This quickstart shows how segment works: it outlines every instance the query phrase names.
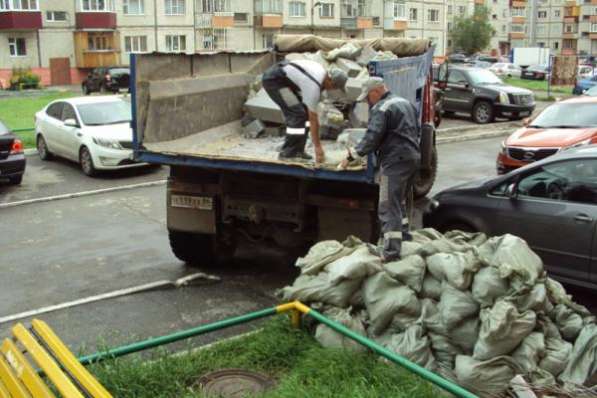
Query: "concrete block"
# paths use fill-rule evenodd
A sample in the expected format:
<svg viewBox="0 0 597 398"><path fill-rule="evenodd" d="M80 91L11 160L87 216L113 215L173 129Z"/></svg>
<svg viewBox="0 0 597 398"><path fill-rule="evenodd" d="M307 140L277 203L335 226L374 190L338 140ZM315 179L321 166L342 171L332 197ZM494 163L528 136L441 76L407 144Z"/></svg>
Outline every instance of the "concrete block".
<svg viewBox="0 0 597 398"><path fill-rule="evenodd" d="M345 89L346 95L350 101L356 101L362 91L363 85L366 81L366 79L348 78Z"/></svg>
<svg viewBox="0 0 597 398"><path fill-rule="evenodd" d="M262 135L265 131L266 129L264 123L260 120L254 120L254 121L243 127L243 135L247 138L255 139Z"/></svg>
<svg viewBox="0 0 597 398"><path fill-rule="evenodd" d="M356 62L349 59L343 58L338 58L335 62L336 66L341 69L347 74L349 78L353 78L358 76L362 71L363 67Z"/></svg>
<svg viewBox="0 0 597 398"><path fill-rule="evenodd" d="M276 103L272 100L264 89L261 89L256 96L248 100L245 104L246 111L253 117L263 121L284 124L285 120L281 110Z"/></svg>
<svg viewBox="0 0 597 398"><path fill-rule="evenodd" d="M369 107L367 103L363 102L359 102L354 105L349 117L350 125L354 128L364 128L368 126L369 112Z"/></svg>
<svg viewBox="0 0 597 398"><path fill-rule="evenodd" d="M321 126L334 127L341 127L344 121L344 116L332 103L324 102L320 102L318 105L318 109L319 121Z"/></svg>
<svg viewBox="0 0 597 398"><path fill-rule="evenodd" d="M366 132L366 128L349 128L351 129L346 129L337 137L337 142L347 148L351 148L357 145L364 137Z"/></svg>
<svg viewBox="0 0 597 398"><path fill-rule="evenodd" d="M364 47L356 61L358 64L364 67L368 65L368 64L378 53L372 47L368 46Z"/></svg>

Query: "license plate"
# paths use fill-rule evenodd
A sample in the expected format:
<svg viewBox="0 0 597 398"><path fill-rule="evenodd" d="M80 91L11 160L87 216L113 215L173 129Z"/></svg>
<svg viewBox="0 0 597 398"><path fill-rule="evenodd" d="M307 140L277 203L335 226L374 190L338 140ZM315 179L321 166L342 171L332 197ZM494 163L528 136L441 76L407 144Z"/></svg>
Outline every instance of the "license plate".
<svg viewBox="0 0 597 398"><path fill-rule="evenodd" d="M530 113L526 111L525 112L521 112L520 111L519 116L528 116Z"/></svg>
<svg viewBox="0 0 597 398"><path fill-rule="evenodd" d="M213 198L209 197L203 197L183 195L171 195L171 207L205 210L213 210Z"/></svg>

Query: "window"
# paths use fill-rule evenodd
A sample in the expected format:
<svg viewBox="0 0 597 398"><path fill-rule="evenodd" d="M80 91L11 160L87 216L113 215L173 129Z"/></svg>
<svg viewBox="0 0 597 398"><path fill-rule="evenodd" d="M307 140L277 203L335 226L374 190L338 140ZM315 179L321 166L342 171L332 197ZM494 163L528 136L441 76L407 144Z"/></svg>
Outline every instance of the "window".
<svg viewBox="0 0 597 398"><path fill-rule="evenodd" d="M450 16L451 15L453 11L453 7L452 5L448 5L447 12Z"/></svg>
<svg viewBox="0 0 597 398"><path fill-rule="evenodd" d="M130 53L140 53L147 52L147 36L125 36L124 40L125 46L125 52Z"/></svg>
<svg viewBox="0 0 597 398"><path fill-rule="evenodd" d="M58 102L49 106L46 111L46 114L51 117L59 120L61 119L64 102Z"/></svg>
<svg viewBox="0 0 597 398"><path fill-rule="evenodd" d="M201 0L202 8L203 13L226 12L230 10L229 4L229 0Z"/></svg>
<svg viewBox="0 0 597 398"><path fill-rule="evenodd" d="M27 55L26 50L26 39L24 38L8 38L10 56L15 57L25 56Z"/></svg>
<svg viewBox="0 0 597 398"><path fill-rule="evenodd" d="M508 14L508 10L507 9L503 9L502 13L502 17L505 18L509 15L506 14Z"/></svg>
<svg viewBox="0 0 597 398"><path fill-rule="evenodd" d="M207 28L200 31L201 35L201 45L203 50L212 51L219 49L226 48L227 38L226 34L227 30L225 29L211 28Z"/></svg>
<svg viewBox="0 0 597 398"><path fill-rule="evenodd" d="M458 6L458 13L461 17L462 16L466 14L466 7L464 6Z"/></svg>
<svg viewBox="0 0 597 398"><path fill-rule="evenodd" d="M497 14L493 14L492 17L493 20L497 20L497 16L498 18Z"/></svg>
<svg viewBox="0 0 597 398"><path fill-rule="evenodd" d="M536 34L541 36L546 34L546 26L543 24L538 24L536 27Z"/></svg>
<svg viewBox="0 0 597 398"><path fill-rule="evenodd" d="M525 33L526 31L526 26L523 24L512 24L511 27L511 32L516 33Z"/></svg>
<svg viewBox="0 0 597 398"><path fill-rule="evenodd" d="M126 15L143 15L144 13L144 0L123 0L123 13Z"/></svg>
<svg viewBox="0 0 597 398"><path fill-rule="evenodd" d="M409 13L409 20L412 22L416 22L418 18L418 9L416 8L410 8Z"/></svg>
<svg viewBox="0 0 597 398"><path fill-rule="evenodd" d="M165 37L166 47L166 51L173 52L182 52L186 51L186 36L182 35L166 35Z"/></svg>
<svg viewBox="0 0 597 398"><path fill-rule="evenodd" d="M373 17L373 25L376 26L380 26L380 17Z"/></svg>
<svg viewBox="0 0 597 398"><path fill-rule="evenodd" d="M448 22L447 27L447 31L451 31L452 29L452 22Z"/></svg>
<svg viewBox="0 0 597 398"><path fill-rule="evenodd" d="M539 19L543 19L547 18L547 11L546 11L540 10L542 11L538 11L538 17Z"/></svg>
<svg viewBox="0 0 597 398"><path fill-rule="evenodd" d="M405 19L406 15L406 6L404 2L394 2L393 5L393 16L395 20L398 19Z"/></svg>
<svg viewBox="0 0 597 398"><path fill-rule="evenodd" d="M564 32L567 33L576 33L576 28L575 24L565 24L564 27Z"/></svg>
<svg viewBox="0 0 597 398"><path fill-rule="evenodd" d="M39 7L38 0L0 0L0 10L27 10L38 11Z"/></svg>
<svg viewBox="0 0 597 398"><path fill-rule="evenodd" d="M255 0L255 14L265 14L269 13L280 14L282 13L282 0Z"/></svg>
<svg viewBox="0 0 597 398"><path fill-rule="evenodd" d="M274 34L272 33L264 33L262 38L263 40L263 48L273 48L274 46Z"/></svg>
<svg viewBox="0 0 597 398"><path fill-rule="evenodd" d="M234 23L240 24L244 23L248 23L248 13L234 13Z"/></svg>
<svg viewBox="0 0 597 398"><path fill-rule="evenodd" d="M111 11L111 0L81 0L81 10L87 12L91 11L94 12L106 12Z"/></svg>
<svg viewBox="0 0 597 398"><path fill-rule="evenodd" d="M557 10L554 10L554 17L559 18L561 15L561 13L559 9L555 9Z"/></svg>
<svg viewBox="0 0 597 398"><path fill-rule="evenodd" d="M74 109L71 104L65 103L64 104L61 117L61 121L65 121L69 119L73 119L77 122L77 117L76 113Z"/></svg>
<svg viewBox="0 0 597 398"><path fill-rule="evenodd" d="M507 28L506 25L502 25L502 30L501 28L502 32L502 33L506 33Z"/></svg>
<svg viewBox="0 0 597 398"><path fill-rule="evenodd" d="M97 51L110 50L111 48L110 41L108 37L100 33L88 33L88 50Z"/></svg>
<svg viewBox="0 0 597 398"><path fill-rule="evenodd" d="M306 15L306 6L304 2L294 1L290 1L289 4L289 16L292 17L305 17Z"/></svg>
<svg viewBox="0 0 597 398"><path fill-rule="evenodd" d="M322 3L320 6L319 14L320 18L334 18L334 4L330 3Z"/></svg>
<svg viewBox="0 0 597 398"><path fill-rule="evenodd" d="M578 159L571 161L566 161L545 165L532 174L521 179L517 186L517 193L522 197L539 198L550 200L573 202L578 203L597 204L597 160L593 159Z"/></svg>
<svg viewBox="0 0 597 398"><path fill-rule="evenodd" d="M168 15L184 15L185 13L185 0L165 0L165 14Z"/></svg>
<svg viewBox="0 0 597 398"><path fill-rule="evenodd" d="M447 82L450 84L464 85L468 83L466 78L462 72L457 70L454 70L449 73Z"/></svg>
<svg viewBox="0 0 597 398"><path fill-rule="evenodd" d="M597 23L591 23L591 32L596 33L597 33Z"/></svg>
<svg viewBox="0 0 597 398"><path fill-rule="evenodd" d="M437 9L428 9L427 18L429 22L433 22L435 23L439 22L439 10Z"/></svg>
<svg viewBox="0 0 597 398"><path fill-rule="evenodd" d="M554 42L553 44L553 48L556 50L559 49L559 42Z"/></svg>
<svg viewBox="0 0 597 398"><path fill-rule="evenodd" d="M63 11L47 11L46 14L46 20L49 22L56 22L67 21L68 17L67 13Z"/></svg>
<svg viewBox="0 0 597 398"><path fill-rule="evenodd" d="M514 17L524 17L526 14L526 9L524 8L512 8L511 11L511 16Z"/></svg>

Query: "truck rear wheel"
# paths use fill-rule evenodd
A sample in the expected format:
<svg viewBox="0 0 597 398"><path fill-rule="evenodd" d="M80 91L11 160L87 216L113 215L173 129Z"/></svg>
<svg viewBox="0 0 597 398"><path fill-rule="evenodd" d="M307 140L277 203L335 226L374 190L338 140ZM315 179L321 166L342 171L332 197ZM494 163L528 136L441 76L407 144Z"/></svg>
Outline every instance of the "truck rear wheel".
<svg viewBox="0 0 597 398"><path fill-rule="evenodd" d="M436 177L437 173L438 161L437 149L434 145L431 155L431 167L428 169L420 169L416 176L413 184L414 198L417 199L424 197L430 192L434 184Z"/></svg>
<svg viewBox="0 0 597 398"><path fill-rule="evenodd" d="M217 257L215 251L215 236L213 235L192 233L169 230L169 237L170 245L174 255L180 260L184 262L189 266L193 267L197 267L201 266L206 267L214 266L217 261Z"/></svg>

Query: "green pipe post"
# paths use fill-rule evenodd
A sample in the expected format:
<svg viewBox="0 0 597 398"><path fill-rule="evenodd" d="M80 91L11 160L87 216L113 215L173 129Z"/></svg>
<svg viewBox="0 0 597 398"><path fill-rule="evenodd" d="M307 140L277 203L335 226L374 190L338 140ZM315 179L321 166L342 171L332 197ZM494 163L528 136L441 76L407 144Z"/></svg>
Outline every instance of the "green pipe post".
<svg viewBox="0 0 597 398"><path fill-rule="evenodd" d="M307 315L326 325L339 333L348 337L400 366L460 398L479 398L465 389L454 383L392 352L363 336L358 334L342 325L327 318L315 310L311 309Z"/></svg>
<svg viewBox="0 0 597 398"><path fill-rule="evenodd" d="M22 132L26 132L35 130L35 128L33 127L30 128L13 129L12 128L11 132L16 133Z"/></svg>
<svg viewBox="0 0 597 398"><path fill-rule="evenodd" d="M169 335L153 338L123 346L113 349L78 358L81 364L86 365L99 362L107 359L111 359L133 353L153 348L203 334L233 326L269 316L275 315L277 312L276 307L272 307L266 309L212 323L194 328L174 333Z"/></svg>

